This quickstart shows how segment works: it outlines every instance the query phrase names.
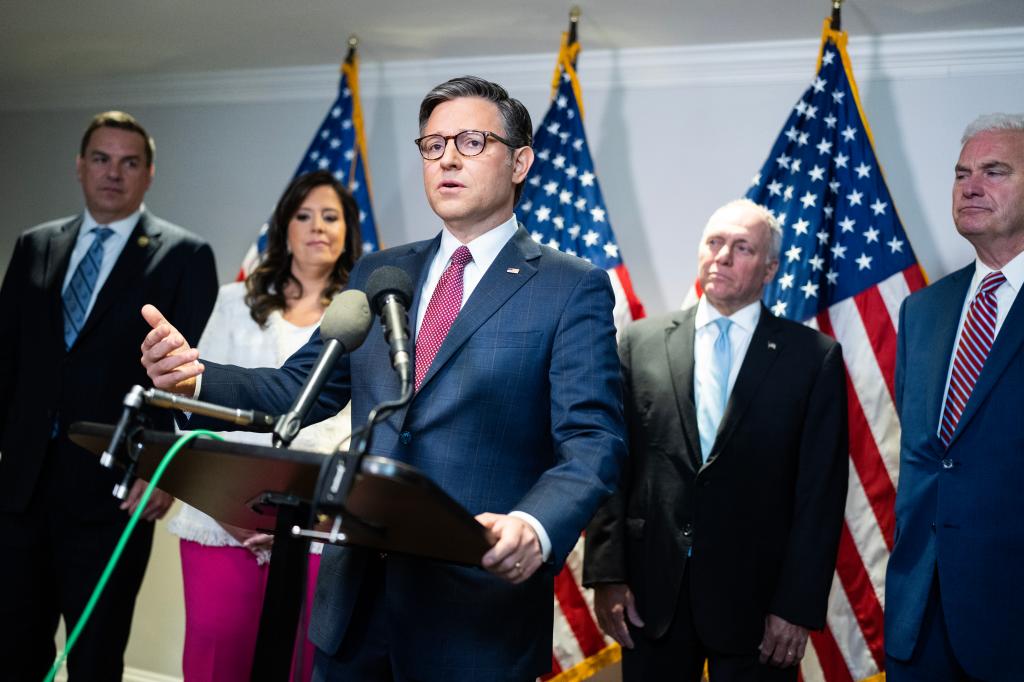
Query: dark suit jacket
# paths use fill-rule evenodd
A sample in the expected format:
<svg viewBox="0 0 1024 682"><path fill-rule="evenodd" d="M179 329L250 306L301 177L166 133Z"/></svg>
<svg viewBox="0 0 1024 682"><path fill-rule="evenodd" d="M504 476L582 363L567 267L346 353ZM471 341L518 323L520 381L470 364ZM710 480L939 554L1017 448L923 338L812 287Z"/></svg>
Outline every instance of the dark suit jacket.
<svg viewBox="0 0 1024 682"><path fill-rule="evenodd" d="M124 396L132 385L150 383L139 361L139 344L149 328L139 311L145 302L157 305L193 344L199 337L216 298L217 282L212 251L205 241L144 211L102 288L72 349L64 348L61 289L83 218L61 219L32 228L18 238L0 293L0 511L23 512L37 488L54 423L58 424L59 465L47 467L46 472L74 483L81 494L80 510L83 517L127 519L110 493L122 475L99 467L96 456L71 444L66 437L67 425L80 420L113 423L119 418ZM154 413L157 428L172 428L170 413Z"/></svg>
<svg viewBox="0 0 1024 682"><path fill-rule="evenodd" d="M1024 421L1021 410L1024 387L1024 298L1019 293L1003 324L947 449L937 435L948 370L952 358L961 312L974 271L972 264L907 297L901 307L895 387L897 407L902 427L899 478L896 501L896 538L887 569L885 625L886 652L903 660L911 658L936 570L941 586L941 597L949 639L959 662L970 675L987 680L1018 679L1024 667L1019 658L1024 645L1024 582L1021 578L1024 559Z"/></svg>
<svg viewBox="0 0 1024 682"><path fill-rule="evenodd" d="M764 306L733 389L708 462L702 466L694 396L694 308L634 323L624 331L620 344L630 451L620 490L600 510L587 530L583 583L626 582L634 592L647 637L661 637L671 623L690 549L690 596L698 635L706 646L723 653L751 654L762 639L765 614L772 613L813 630L823 627L843 516L848 472L846 387L841 348L832 340L804 326L772 316Z"/></svg>
<svg viewBox="0 0 1024 682"><path fill-rule="evenodd" d="M395 556L385 560L385 593L393 653L405 674L420 679L506 680L530 677L550 669L554 575L601 500L611 492L626 450L612 310L614 298L607 275L584 261L538 245L520 228L494 261L458 315L410 406L392 417L376 431L372 451L416 466L472 513L523 510L539 519L552 541L552 563L522 585L509 584L481 570ZM323 345L317 335L279 370L244 371L208 363L201 390L202 399L275 413L286 411ZM375 325L363 346L339 363L314 410L313 421L337 412L351 397L353 429L363 425L373 405L398 397L399 388L381 329ZM360 549L327 547L322 560L310 636L319 648L333 654L347 630L369 555ZM414 323L425 273L441 242L439 237L362 257L353 272L348 286L360 290L373 270L387 264L404 269L417 284L410 317Z"/></svg>

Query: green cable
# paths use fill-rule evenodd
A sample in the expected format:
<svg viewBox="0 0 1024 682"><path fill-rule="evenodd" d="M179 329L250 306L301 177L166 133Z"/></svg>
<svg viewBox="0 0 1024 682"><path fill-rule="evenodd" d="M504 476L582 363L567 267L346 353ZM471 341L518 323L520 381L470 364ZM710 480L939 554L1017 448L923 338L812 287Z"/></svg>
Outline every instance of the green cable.
<svg viewBox="0 0 1024 682"><path fill-rule="evenodd" d="M220 440L225 440L216 433L205 430L196 430L183 435L168 449L152 477L134 512L128 522L87 604L74 628L68 638L63 652L58 656L43 682L52 682L90 617L138 521L148 502L153 490L157 485L167 467L182 447L191 440L200 436L205 436Z"/></svg>

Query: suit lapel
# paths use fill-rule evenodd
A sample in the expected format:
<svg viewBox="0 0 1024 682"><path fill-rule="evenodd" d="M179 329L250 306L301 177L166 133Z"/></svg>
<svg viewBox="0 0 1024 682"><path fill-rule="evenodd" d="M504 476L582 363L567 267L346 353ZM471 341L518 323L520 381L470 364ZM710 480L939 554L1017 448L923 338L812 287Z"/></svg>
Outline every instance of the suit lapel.
<svg viewBox="0 0 1024 682"><path fill-rule="evenodd" d="M709 465L717 457L723 446L741 422L745 413L752 403L763 380L783 349L783 343L780 326L777 319L762 304L759 322L755 329L733 388L730 394L714 445L708 459Z"/></svg>
<svg viewBox="0 0 1024 682"><path fill-rule="evenodd" d="M396 258L393 265L407 272L414 283L413 297L409 311L409 317L410 339L416 339L416 327L424 283L428 275L429 266L440 245L440 234L432 240L415 243L404 253Z"/></svg>
<svg viewBox="0 0 1024 682"><path fill-rule="evenodd" d="M412 301L408 311L410 335L410 339L416 339L416 326L423 285L428 273L429 266L440 245L440 234L432 240L417 242L409 246L404 252L397 256L388 264L401 269L407 273L415 284ZM395 425L396 432L400 430L410 406L408 403L388 419ZM389 380L394 382L396 392L398 387L397 376L388 371ZM412 354L415 359L415 341L412 345Z"/></svg>
<svg viewBox="0 0 1024 682"><path fill-rule="evenodd" d="M114 303L122 298L123 292L139 280L141 272L152 256L159 248L161 231L148 217L147 213L143 212L118 257L110 273L99 292L94 305L80 331L78 339L82 339L98 326L104 315Z"/></svg>
<svg viewBox="0 0 1024 682"><path fill-rule="evenodd" d="M975 271L973 264L951 275L947 281L950 290L948 296L940 296L938 302L928 316L926 322L932 331L925 336L936 340L936 349L932 357L934 363L927 373L926 396L927 414L931 434L936 434L941 416L948 371L955 349L958 328L965 298ZM914 351L908 348L908 354Z"/></svg>
<svg viewBox="0 0 1024 682"><path fill-rule="evenodd" d="M537 268L530 261L541 257L540 249L521 225L508 243L504 246L456 317L421 383L421 388L426 385L485 321L490 317L520 288L536 273Z"/></svg>
<svg viewBox="0 0 1024 682"><path fill-rule="evenodd" d="M683 451L689 455L686 462L696 472L701 466L700 442L694 397L694 339L696 306L675 315L665 331L666 352L674 396L676 402L686 446Z"/></svg>
<svg viewBox="0 0 1024 682"><path fill-rule="evenodd" d="M996 338L976 384L970 396L951 439L951 445L966 427L988 395L1003 375L1007 367L1017 356L1024 341L1024 303L1019 292Z"/></svg>
<svg viewBox="0 0 1024 682"><path fill-rule="evenodd" d="M46 262L44 277L44 287L54 304L49 306L48 318L53 332L61 339L61 348L63 348L63 311L62 292L63 282L74 246L84 217L80 215L63 225L55 232L50 237L47 249Z"/></svg>

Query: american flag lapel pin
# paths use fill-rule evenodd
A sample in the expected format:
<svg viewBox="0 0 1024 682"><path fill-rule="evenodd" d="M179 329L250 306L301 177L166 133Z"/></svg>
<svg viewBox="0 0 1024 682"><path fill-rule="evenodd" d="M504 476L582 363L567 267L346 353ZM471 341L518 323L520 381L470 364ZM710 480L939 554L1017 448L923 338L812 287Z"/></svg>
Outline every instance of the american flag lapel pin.
<svg viewBox="0 0 1024 682"><path fill-rule="evenodd" d="M510 274L519 274L520 270L519 268L510 267L508 268L507 268L506 272Z"/></svg>

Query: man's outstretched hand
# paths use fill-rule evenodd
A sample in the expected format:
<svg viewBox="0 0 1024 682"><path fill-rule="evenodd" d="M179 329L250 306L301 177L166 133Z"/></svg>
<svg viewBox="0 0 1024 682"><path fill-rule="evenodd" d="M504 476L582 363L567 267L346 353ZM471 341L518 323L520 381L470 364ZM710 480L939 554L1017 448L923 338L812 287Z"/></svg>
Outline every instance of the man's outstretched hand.
<svg viewBox="0 0 1024 682"><path fill-rule="evenodd" d="M190 347L183 335L167 321L163 315L155 306L147 304L141 310L143 316L152 329L146 336L141 346L141 361L154 387L191 397L195 394L196 377L204 371L204 366L198 362L199 351Z"/></svg>

